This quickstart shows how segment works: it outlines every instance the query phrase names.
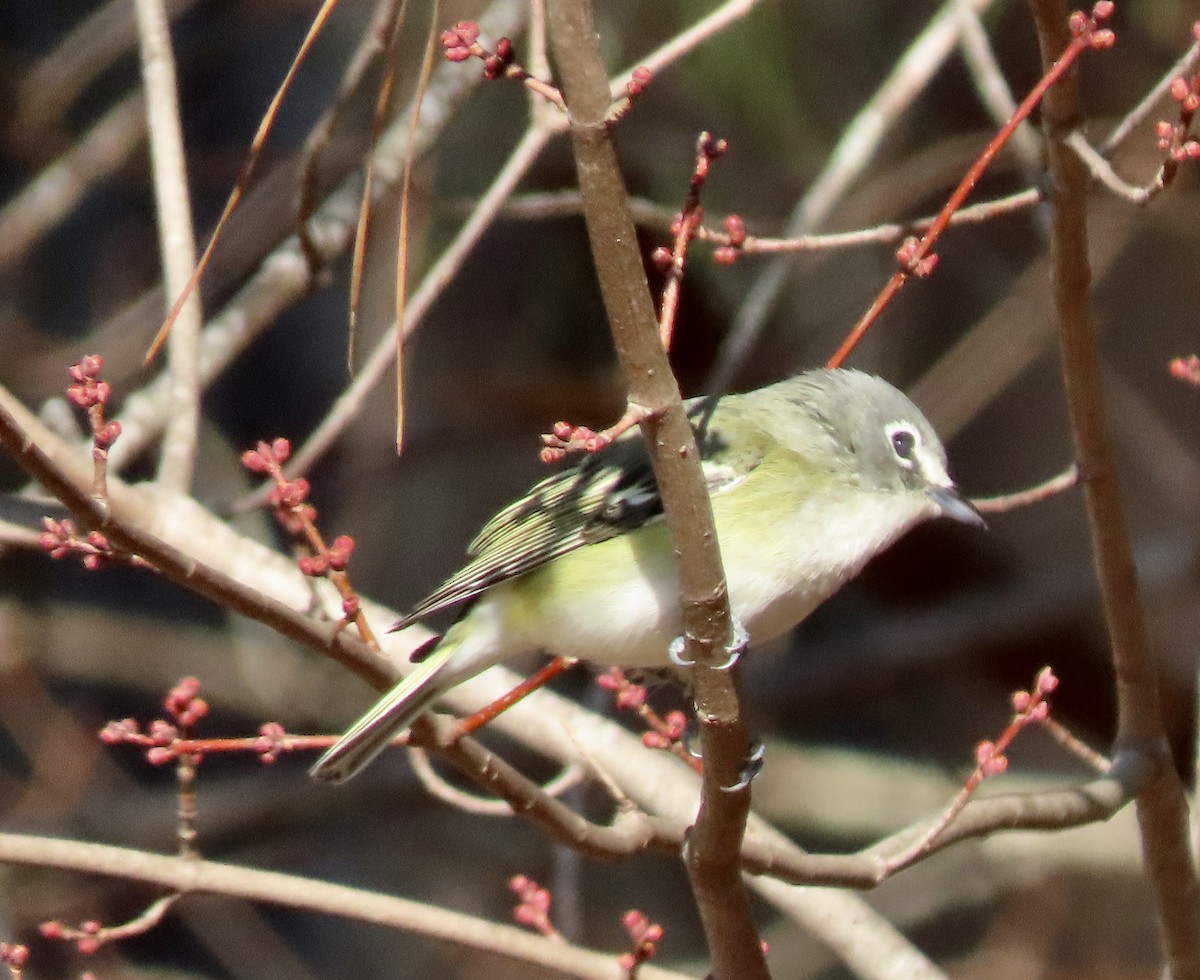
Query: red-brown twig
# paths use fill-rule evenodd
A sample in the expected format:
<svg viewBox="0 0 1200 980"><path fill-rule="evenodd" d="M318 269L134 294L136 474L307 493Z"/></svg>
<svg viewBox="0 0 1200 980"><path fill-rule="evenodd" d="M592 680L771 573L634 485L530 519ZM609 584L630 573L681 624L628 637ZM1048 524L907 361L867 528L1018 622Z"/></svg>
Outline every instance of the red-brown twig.
<svg viewBox="0 0 1200 980"><path fill-rule="evenodd" d="M992 139L964 176L929 228L920 238L910 237L896 250L899 267L827 363L831 368L841 365L895 294L914 276L920 278L931 274L938 258L931 249L949 223L952 215L962 204L995 156L1042 99L1049 88L1064 75L1082 53L1090 48L1110 48L1115 39L1111 31L1100 26L1109 17L1113 4L1108 0L1100 0L1093 8L1090 16L1076 13L1071 20L1072 38L1058 58L1025 98L1009 120Z"/></svg>
<svg viewBox="0 0 1200 980"><path fill-rule="evenodd" d="M108 451L121 434L122 426L117 420L106 421L106 408L112 393L111 386L99 377L104 365L103 358L97 354L86 356L70 367L69 372L72 382L67 389L67 397L74 404L86 410L93 441L92 455L94 467L92 492L95 500L103 503L107 498L107 471Z"/></svg>
<svg viewBox="0 0 1200 980"><path fill-rule="evenodd" d="M704 131L697 140L695 163L682 209L672 222L673 243L671 250L661 246L652 252L652 259L666 276L659 315L659 338L664 350L670 350L682 283L688 247L696 237L704 215L698 199L713 162L727 150L727 143ZM542 435L541 460L548 463L560 460L573 451L596 452L608 445L622 434L645 420L649 415L643 406L631 402L619 420L611 426L598 432L584 426L576 426L564 421L557 422L551 433ZM727 231L734 232L730 222L741 222L736 218L727 219ZM631 95L641 94L638 87ZM648 74L642 81L648 81Z"/></svg>
<svg viewBox="0 0 1200 980"><path fill-rule="evenodd" d="M654 250L653 259L664 272L667 280L664 288L659 315L660 341L664 350L670 350L683 277L687 251L703 219L703 209L700 205L700 193L707 180L712 162L724 154L728 146L725 140L714 138L708 131L701 133L696 143L695 162L682 208L674 223L674 239L671 250L661 248Z"/></svg>
<svg viewBox="0 0 1200 980"><path fill-rule="evenodd" d="M501 697L468 717L456 722L451 736L455 740L471 734L491 721L504 711L541 687L576 663L572 658L556 657L549 663Z"/></svg>
<svg viewBox="0 0 1200 980"><path fill-rule="evenodd" d="M502 77L522 82L528 88L565 113L566 108L561 91L551 83L533 76L514 60L513 46L510 39L503 37L498 40L494 50L488 49L478 42L480 31L478 23L474 21L460 21L455 27L444 32L440 37L445 57L451 62L461 62L475 56L484 62L484 77L490 80Z"/></svg>
<svg viewBox="0 0 1200 980"><path fill-rule="evenodd" d="M287 439L278 438L269 443L260 441L255 449L242 454L242 464L253 472L269 476L275 484L267 498L280 522L293 536L306 542L314 553L299 560L299 568L305 575L328 578L342 598L344 623L354 623L363 642L378 652L380 647L361 609L361 602L349 579L346 567L355 546L353 538L347 535L339 535L332 544L326 544L315 524L317 510L308 500L310 485L302 476L291 481L286 477L282 468L292 451Z"/></svg>
<svg viewBox="0 0 1200 980"><path fill-rule="evenodd" d="M1004 753L1015 737L1030 724L1043 721L1049 714L1048 695L1058 686L1058 680L1049 666L1038 673L1032 691L1018 691L1011 697L1014 713L1007 727L995 742L985 741L978 745L976 751L976 766L953 801L924 834L909 847L890 856L885 862L891 871L909 863L928 849L964 809L971 797L986 778L1003 773L1007 769L1008 761Z"/></svg>
<svg viewBox="0 0 1200 980"><path fill-rule="evenodd" d="M616 708L635 712L649 730L642 735L643 744L650 748L665 750L675 755L699 773L703 768L702 761L687 751L681 740L687 728L687 718L681 711L672 711L664 718L647 704L647 688L629 680L621 669L614 667L596 677L597 686L612 693Z"/></svg>

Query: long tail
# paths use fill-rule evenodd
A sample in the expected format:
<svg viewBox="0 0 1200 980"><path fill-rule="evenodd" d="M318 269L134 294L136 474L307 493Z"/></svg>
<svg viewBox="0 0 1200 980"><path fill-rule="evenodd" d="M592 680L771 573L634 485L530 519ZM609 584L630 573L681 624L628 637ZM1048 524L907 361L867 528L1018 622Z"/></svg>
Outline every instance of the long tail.
<svg viewBox="0 0 1200 980"><path fill-rule="evenodd" d="M341 783L353 777L373 760L396 735L408 727L448 687L439 678L449 658L458 647L454 642L444 642L412 672L387 693L330 748L322 755L309 771L311 777L333 783Z"/></svg>

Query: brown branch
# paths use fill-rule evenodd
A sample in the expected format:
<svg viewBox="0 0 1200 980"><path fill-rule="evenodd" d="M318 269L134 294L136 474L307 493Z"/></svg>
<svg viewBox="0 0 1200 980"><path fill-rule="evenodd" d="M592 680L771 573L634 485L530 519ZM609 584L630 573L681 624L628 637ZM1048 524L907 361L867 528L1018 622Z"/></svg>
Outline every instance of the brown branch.
<svg viewBox="0 0 1200 980"><path fill-rule="evenodd" d="M1043 123L1048 137L1052 192L1051 258L1064 383L1092 540L1093 554L1117 678L1118 746L1136 748L1152 762L1152 772L1137 794L1137 809L1147 870L1155 898L1169 972L1175 980L1200 977L1200 890L1187 839L1187 805L1165 736L1155 658L1149 646L1115 465L1105 432L1103 393L1089 308L1090 269L1087 248L1087 197L1090 178L1088 170L1063 139L1080 127L1078 69L1071 70L1047 94L1043 104ZM1048 66L1070 40L1067 8L1063 0L1030 0L1044 64Z"/></svg>
<svg viewBox="0 0 1200 980"><path fill-rule="evenodd" d="M738 855L749 810L749 787L727 793L726 788L738 785L750 744L739 714L736 672L711 669L726 659L724 649L732 635L727 595L710 505L691 428L656 328L656 321L625 187L606 120L611 100L590 3L579 0L553 0L548 5L549 26L571 118L571 135L588 233L608 316L632 403L651 409L642 426L663 500L670 535L676 549L687 658L697 663L693 675L705 765L701 806L688 846L687 863L717 977L752 980L769 976L738 869Z"/></svg>

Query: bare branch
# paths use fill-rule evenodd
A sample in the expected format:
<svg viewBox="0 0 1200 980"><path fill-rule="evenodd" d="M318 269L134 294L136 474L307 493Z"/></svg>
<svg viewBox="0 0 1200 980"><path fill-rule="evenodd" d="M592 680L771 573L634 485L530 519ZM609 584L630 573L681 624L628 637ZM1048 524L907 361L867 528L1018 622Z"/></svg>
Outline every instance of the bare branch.
<svg viewBox="0 0 1200 980"><path fill-rule="evenodd" d="M538 934L421 903L308 878L206 860L189 859L79 841L5 833L0 833L0 862L105 875L157 885L187 894L215 894L338 916L419 933L467 948L481 950L586 980L625 980L627 974L618 967L616 956L544 938ZM690 980L685 975L644 964L637 975L645 980Z"/></svg>
<svg viewBox="0 0 1200 980"><path fill-rule="evenodd" d="M32 246L72 212L90 189L122 167L139 145L146 132L146 108L142 95L130 95L112 108L65 153L30 182L0 210L0 267L27 253Z"/></svg>
<svg viewBox="0 0 1200 980"><path fill-rule="evenodd" d="M178 104L175 67L165 0L135 0L140 44L164 286L167 297L179 296L188 284L196 258ZM200 388L197 350L202 318L199 295L194 291L180 310L169 346L169 367L171 398L163 447L159 459L157 479L172 490L185 492L191 487L193 467L198 445Z"/></svg>

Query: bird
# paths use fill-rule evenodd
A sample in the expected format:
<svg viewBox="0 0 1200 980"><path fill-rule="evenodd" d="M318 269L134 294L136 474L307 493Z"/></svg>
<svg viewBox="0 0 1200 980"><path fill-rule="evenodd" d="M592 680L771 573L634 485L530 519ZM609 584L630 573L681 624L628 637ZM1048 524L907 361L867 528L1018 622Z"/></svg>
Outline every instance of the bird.
<svg viewBox="0 0 1200 980"><path fill-rule="evenodd" d="M983 527L985 522L948 476L946 452L931 424L908 397L880 377L851 369L814 369L749 392L686 401L710 498L732 614L754 648L792 629L874 557L916 525L938 517ZM641 433L634 428L599 451L546 478L487 522L468 548L468 562L391 628L397 631L434 612L461 605L461 615L434 647L419 651L416 666L320 757L309 772L316 779L339 783L352 777L446 692L487 668L535 651L626 669L668 667L671 641L682 633L677 571L658 489Z"/></svg>

